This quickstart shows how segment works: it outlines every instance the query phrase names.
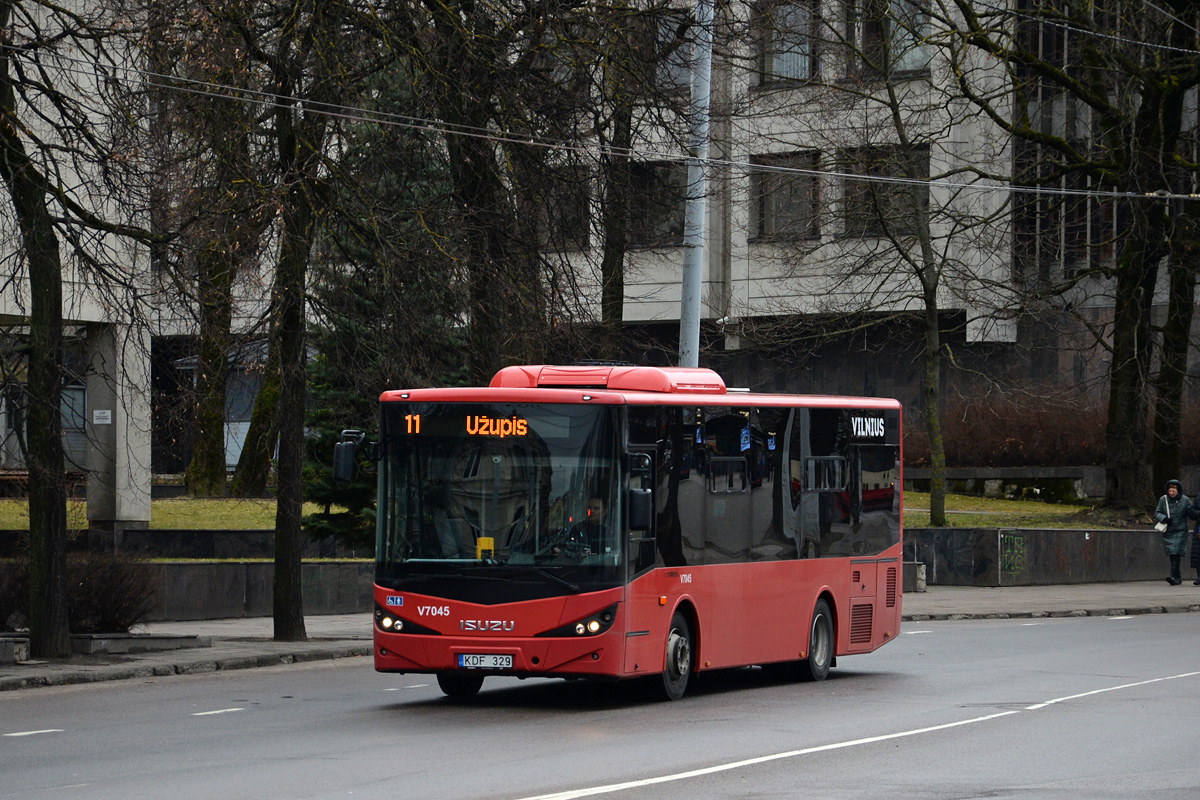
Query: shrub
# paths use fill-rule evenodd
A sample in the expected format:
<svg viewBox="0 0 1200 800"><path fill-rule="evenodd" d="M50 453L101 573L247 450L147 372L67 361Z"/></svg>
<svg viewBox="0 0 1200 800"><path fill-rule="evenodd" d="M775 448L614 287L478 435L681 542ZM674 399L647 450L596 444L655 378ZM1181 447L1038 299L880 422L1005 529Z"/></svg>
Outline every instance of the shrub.
<svg viewBox="0 0 1200 800"><path fill-rule="evenodd" d="M112 633L125 632L145 619L158 603L158 591L147 564L140 560L100 553L74 553L68 555L67 570L68 617L71 633ZM28 556L23 555L0 565L0 630L12 630L27 626L29 607Z"/></svg>
<svg viewBox="0 0 1200 800"><path fill-rule="evenodd" d="M18 558L0 560L0 631L11 631L25 627L27 617L29 594L27 557L22 556Z"/></svg>
<svg viewBox="0 0 1200 800"><path fill-rule="evenodd" d="M942 419L942 433L948 467L1082 466L1104 464L1105 449L1106 408L1084 397L1035 398L981 392L974 395L960 395L947 399ZM905 438L905 463L910 466L929 466L929 442L919 415L909 417Z"/></svg>

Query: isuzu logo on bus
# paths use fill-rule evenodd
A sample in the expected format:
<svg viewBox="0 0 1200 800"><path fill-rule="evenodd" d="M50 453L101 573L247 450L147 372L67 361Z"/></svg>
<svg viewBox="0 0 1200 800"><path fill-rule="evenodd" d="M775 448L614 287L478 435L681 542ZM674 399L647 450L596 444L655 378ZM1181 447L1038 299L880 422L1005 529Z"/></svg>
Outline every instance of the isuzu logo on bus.
<svg viewBox="0 0 1200 800"><path fill-rule="evenodd" d="M885 422L883 418L879 417L851 417L853 436L856 437L884 438L885 434Z"/></svg>
<svg viewBox="0 0 1200 800"><path fill-rule="evenodd" d="M489 631L502 632L515 630L515 622L511 620L460 620L460 630L465 631Z"/></svg>

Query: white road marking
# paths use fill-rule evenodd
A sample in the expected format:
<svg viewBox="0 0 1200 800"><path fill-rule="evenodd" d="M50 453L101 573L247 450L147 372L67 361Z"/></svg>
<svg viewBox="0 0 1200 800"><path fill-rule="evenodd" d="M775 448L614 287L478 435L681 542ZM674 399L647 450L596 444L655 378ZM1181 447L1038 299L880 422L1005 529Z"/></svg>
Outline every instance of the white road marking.
<svg viewBox="0 0 1200 800"><path fill-rule="evenodd" d="M1123 616L1115 616L1109 617L1106 619L1113 620L1124 620L1134 618L1130 615Z"/></svg>
<svg viewBox="0 0 1200 800"><path fill-rule="evenodd" d="M239 707L229 708L204 712L198 712L191 715L195 716L202 716L222 714L242 711L246 709Z"/></svg>
<svg viewBox="0 0 1200 800"><path fill-rule="evenodd" d="M927 630L918 630L916 631L902 631L902 635L907 635L928 634L934 632Z"/></svg>
<svg viewBox="0 0 1200 800"><path fill-rule="evenodd" d="M1200 672L1193 672L1157 678L1106 688L1054 699L1026 707L1026 710L1037 710L1052 705L1067 701L1104 693L1142 686L1159 682L1197 676Z"/></svg>
<svg viewBox="0 0 1200 800"><path fill-rule="evenodd" d="M927 733L990 720L1019 713L1019 711L1007 711L981 717L924 728L835 743L748 759L675 774L646 779L523 798L520 800L568 800L682 780L805 755L857 746Z"/></svg>
<svg viewBox="0 0 1200 800"><path fill-rule="evenodd" d="M46 729L40 730L17 732L3 734L3 736L10 737L20 737L59 732L63 732L63 729Z"/></svg>
<svg viewBox="0 0 1200 800"><path fill-rule="evenodd" d="M829 744L737 761L684 772L627 782L589 787L549 794L525 797L519 800L571 800L688 779L811 754L847 748L930 733L993 720L1022 713L1022 710L1012 710L934 726ZM1136 687L1163 681L1198 676L1200 671L1181 674L1121 685L1054 699L1028 707L1024 710L1037 710L1055 704L1103 693Z"/></svg>
<svg viewBox="0 0 1200 800"><path fill-rule="evenodd" d="M384 689L385 692L390 692L406 690L408 689L423 688L427 687L432 684L419 684L401 687L395 687Z"/></svg>

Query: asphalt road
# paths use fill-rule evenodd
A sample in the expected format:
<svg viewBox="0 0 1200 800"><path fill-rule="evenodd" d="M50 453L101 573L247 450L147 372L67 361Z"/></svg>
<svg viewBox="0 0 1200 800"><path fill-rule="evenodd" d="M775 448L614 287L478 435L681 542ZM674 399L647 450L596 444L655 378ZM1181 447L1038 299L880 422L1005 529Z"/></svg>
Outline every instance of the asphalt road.
<svg viewBox="0 0 1200 800"><path fill-rule="evenodd" d="M232 672L30 690L0 694L0 798L328 798L341 797L516 800L535 797L690 798L1200 798L1200 614L907 623L900 639L874 654L841 659L828 681L817 685L772 680L759 669L710 674L680 703L653 702L636 685L490 678L474 702L447 701L429 676L378 676L364 658Z"/></svg>

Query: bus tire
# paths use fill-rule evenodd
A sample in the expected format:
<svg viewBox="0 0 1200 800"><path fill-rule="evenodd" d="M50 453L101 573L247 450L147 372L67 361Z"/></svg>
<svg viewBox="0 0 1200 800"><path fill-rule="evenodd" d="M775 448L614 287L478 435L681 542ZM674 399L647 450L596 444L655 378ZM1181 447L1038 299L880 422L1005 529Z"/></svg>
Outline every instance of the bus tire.
<svg viewBox="0 0 1200 800"><path fill-rule="evenodd" d="M683 697L689 681L692 665L693 642L689 624L683 614L676 612L673 616L666 641L666 657L664 670L662 674L663 689L666 699L674 701Z"/></svg>
<svg viewBox="0 0 1200 800"><path fill-rule="evenodd" d="M826 678L832 665L835 647L832 611L824 598L818 600L815 606L810 627L808 658L801 663L801 679L809 681L820 681Z"/></svg>
<svg viewBox="0 0 1200 800"><path fill-rule="evenodd" d="M438 673L436 677L439 686L443 693L449 697L459 699L465 699L473 697L477 694L481 687L484 679L482 675L460 674L461 673Z"/></svg>

